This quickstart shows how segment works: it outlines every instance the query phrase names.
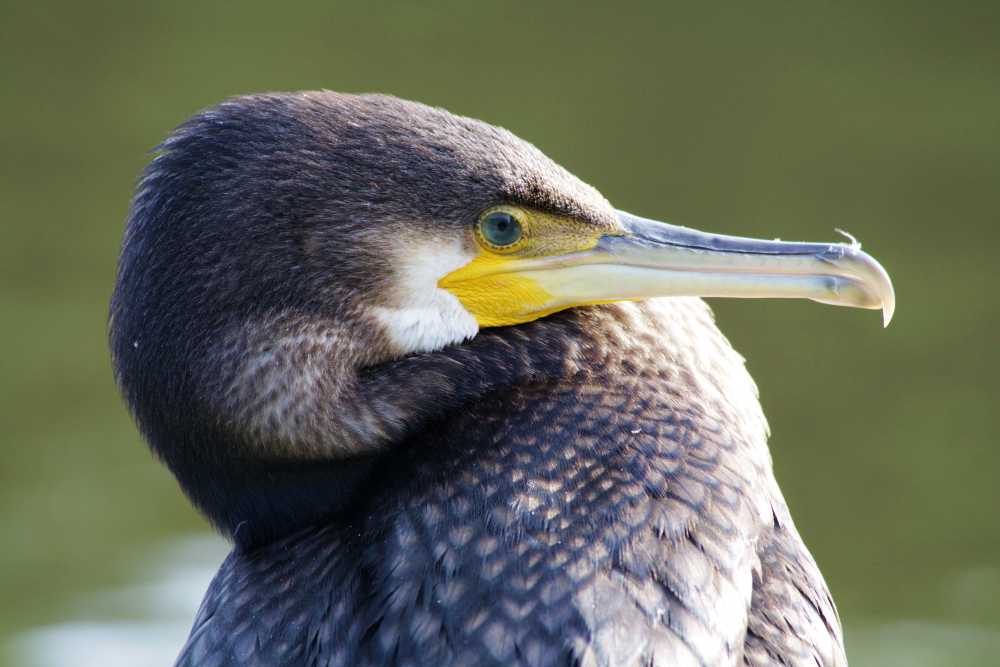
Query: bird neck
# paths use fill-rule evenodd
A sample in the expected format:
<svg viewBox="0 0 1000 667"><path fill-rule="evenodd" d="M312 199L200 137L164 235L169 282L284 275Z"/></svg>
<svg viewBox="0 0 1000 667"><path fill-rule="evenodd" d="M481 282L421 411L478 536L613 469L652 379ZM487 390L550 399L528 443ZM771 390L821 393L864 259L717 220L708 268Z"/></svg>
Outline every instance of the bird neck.
<svg viewBox="0 0 1000 667"><path fill-rule="evenodd" d="M499 330L485 332L465 344L388 360L394 347L374 329L345 326L344 321L315 316L283 317L253 322L234 321L211 336L159 336L156 346L130 334L125 317L112 336L119 382L140 427L154 452L167 464L192 502L225 534L243 545L259 544L348 510L371 472L398 445L434 419L488 393L562 373L574 361L571 346L564 345L548 354L528 354L528 338L559 330L565 342L573 341L573 317L560 324L538 324L536 333Z"/></svg>
<svg viewBox="0 0 1000 667"><path fill-rule="evenodd" d="M572 310L522 326L485 330L469 342L369 366L370 346L328 324L313 321L306 326L259 327L255 333L224 340L207 357L193 397L178 404L180 415L133 406L153 448L165 460L191 499L222 531L244 546L264 543L308 525L348 519L352 505L365 496L366 483L397 447L420 447L422 430L484 397L518 387L637 371L647 363L677 375L677 384L692 392L719 392L696 369L712 370L706 364L728 364L726 372L746 375L746 382L734 384L724 378L728 391L744 389L741 408L764 428L754 390L740 360L712 323L708 309L698 300L677 300L665 307L646 304L624 304ZM605 368L609 359L615 359L616 369Z"/></svg>

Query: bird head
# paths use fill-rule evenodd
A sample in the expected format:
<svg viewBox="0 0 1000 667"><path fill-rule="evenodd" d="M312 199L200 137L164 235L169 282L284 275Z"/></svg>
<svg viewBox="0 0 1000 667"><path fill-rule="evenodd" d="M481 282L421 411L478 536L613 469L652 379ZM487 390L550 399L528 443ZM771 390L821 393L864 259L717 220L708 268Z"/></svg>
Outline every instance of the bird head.
<svg viewBox="0 0 1000 667"><path fill-rule="evenodd" d="M882 309L887 323L895 304L891 284L883 268L856 244L763 241L712 234L640 218L615 209L604 197L509 131L440 110L386 96L321 92L248 96L232 99L193 117L163 143L141 179L128 219L111 310L111 345L118 381L144 433L198 504L231 533L257 497L247 480L290 466L287 479L298 480L304 464L353 458L394 440L415 410L415 398L380 385L367 393L362 370L462 343L484 329L520 325L571 307L663 296L802 297L833 304ZM413 388L428 401L440 399L429 380Z"/></svg>

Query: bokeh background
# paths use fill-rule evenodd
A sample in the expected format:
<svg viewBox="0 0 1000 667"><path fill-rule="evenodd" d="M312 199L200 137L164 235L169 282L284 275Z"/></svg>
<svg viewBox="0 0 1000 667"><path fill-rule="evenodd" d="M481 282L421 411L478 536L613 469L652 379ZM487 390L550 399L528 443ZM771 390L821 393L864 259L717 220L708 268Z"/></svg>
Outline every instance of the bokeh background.
<svg viewBox="0 0 1000 667"><path fill-rule="evenodd" d="M773 429L772 448L779 482L840 606L853 665L994 665L1000 648L1000 427L1000 269L1000 4L981 2L693 3L377 2L0 3L0 657L5 665L170 665L203 589L225 549L146 450L116 394L105 344L106 307L131 188L152 147L188 115L229 95L254 91L322 88L391 92L505 126L538 146L628 211L721 232L788 239L834 240L836 226L856 234L893 275L899 299L896 320L883 331L878 314L795 302L714 302L720 325L748 359Z"/></svg>

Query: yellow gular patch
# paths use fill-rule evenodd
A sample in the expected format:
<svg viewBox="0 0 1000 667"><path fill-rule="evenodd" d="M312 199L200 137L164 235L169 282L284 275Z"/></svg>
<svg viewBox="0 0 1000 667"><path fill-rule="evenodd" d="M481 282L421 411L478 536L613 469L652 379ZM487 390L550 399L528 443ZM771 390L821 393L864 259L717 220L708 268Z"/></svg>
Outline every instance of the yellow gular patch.
<svg viewBox="0 0 1000 667"><path fill-rule="evenodd" d="M479 256L463 267L447 275L439 281L439 286L454 294L482 328L502 326L527 322L542 316L539 312L552 302L552 296L525 274L516 274L516 267L519 263L516 258L493 255L487 251L482 251Z"/></svg>
<svg viewBox="0 0 1000 667"><path fill-rule="evenodd" d="M507 326L531 321L560 310L580 304L567 304L559 301L532 277L532 268L537 268L537 260L557 257L593 248L602 236L621 233L613 228L606 228L568 218L506 206L488 211L483 216L498 209L513 214L521 225L522 236L517 243L498 248L491 247L478 230L475 235L480 251L473 261L441 278L437 285L456 296L481 327Z"/></svg>

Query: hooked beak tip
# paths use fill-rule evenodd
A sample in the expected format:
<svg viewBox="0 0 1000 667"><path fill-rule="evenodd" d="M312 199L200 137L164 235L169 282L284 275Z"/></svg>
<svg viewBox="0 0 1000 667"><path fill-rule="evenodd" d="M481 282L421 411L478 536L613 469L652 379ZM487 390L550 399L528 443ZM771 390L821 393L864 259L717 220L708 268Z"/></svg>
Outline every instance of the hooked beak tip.
<svg viewBox="0 0 1000 667"><path fill-rule="evenodd" d="M895 308L895 303L894 294L890 293L890 298L884 302L882 306L883 322L883 328L887 328L889 325L893 317Z"/></svg>

